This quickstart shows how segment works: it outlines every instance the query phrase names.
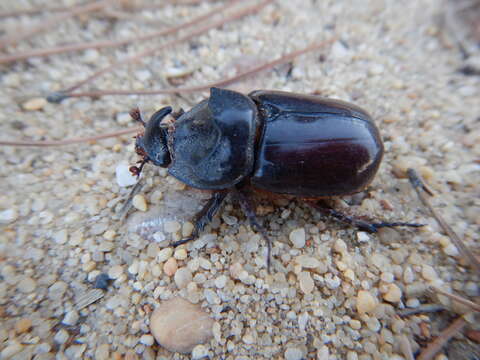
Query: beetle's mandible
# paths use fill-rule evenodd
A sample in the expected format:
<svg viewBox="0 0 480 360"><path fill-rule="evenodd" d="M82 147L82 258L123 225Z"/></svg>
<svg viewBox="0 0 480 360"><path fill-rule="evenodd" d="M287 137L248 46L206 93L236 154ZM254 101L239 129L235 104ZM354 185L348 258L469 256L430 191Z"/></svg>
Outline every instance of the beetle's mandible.
<svg viewBox="0 0 480 360"><path fill-rule="evenodd" d="M378 170L383 154L383 144L377 128L367 112L353 104L312 95L305 95L276 91L255 91L247 95L225 89L211 88L210 97L193 107L190 111L173 114L175 121L172 125L163 124L162 119L173 112L170 106L159 110L145 123L141 119L138 111L132 113L132 117L144 123L145 131L136 137L136 151L142 158L140 167L132 166L131 171L138 175L145 163L150 162L155 165L168 168L168 173L193 188L211 190L213 195L202 210L195 217L195 229L192 236L173 244L178 245L194 239L213 217L228 193L234 191L251 223L266 238L269 250L268 264L270 260L271 244L264 229L258 224L248 198L248 189L252 187L274 193L289 195L304 199L317 209L338 219L373 233L380 227L405 226L421 226L420 224L400 223L370 223L344 215L332 209L318 206L315 199L356 193L365 189L370 183Z"/></svg>

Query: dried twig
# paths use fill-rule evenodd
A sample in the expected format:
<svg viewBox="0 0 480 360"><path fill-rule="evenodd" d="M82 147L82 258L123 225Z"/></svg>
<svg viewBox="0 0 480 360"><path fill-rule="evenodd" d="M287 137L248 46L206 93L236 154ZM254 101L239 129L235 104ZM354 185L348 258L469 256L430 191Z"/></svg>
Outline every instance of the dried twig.
<svg viewBox="0 0 480 360"><path fill-rule="evenodd" d="M53 102L62 100L67 97L69 93L73 91L104 74L111 71L120 66L139 61L148 56L150 56L159 51L189 40L210 30L221 26L227 23L238 19L252 13L258 12L260 8L263 7L274 0L264 0L258 4L243 8L240 11L204 26L176 39L163 44L157 47L146 50L133 56L127 58L122 61L115 62L104 68L96 72L90 76L65 90L59 93L55 94L54 101L50 96L49 101ZM58 94L64 95L63 97Z"/></svg>
<svg viewBox="0 0 480 360"><path fill-rule="evenodd" d="M157 37L169 35L197 24L212 17L212 16L233 6L241 0L233 0L222 6L217 8L216 8L204 14L184 23L164 29L139 36L115 40L108 40L89 42L79 43L40 49L35 49L23 52L0 56L0 64L13 62L21 60L25 60L34 57L44 57L56 54L75 51L79 51L87 49L94 49L116 47L131 43L149 40Z"/></svg>
<svg viewBox="0 0 480 360"><path fill-rule="evenodd" d="M8 11L0 12L0 18L11 17L15 17L25 15L33 15L45 12L51 13L56 12L62 12L71 10L71 7L67 7L63 6L64 7L38 7L27 9L23 9Z"/></svg>
<svg viewBox="0 0 480 360"><path fill-rule="evenodd" d="M432 193L428 189L423 181L418 174L414 169L408 169L407 172L410 181L412 185L416 191L418 196L422 202L430 211L433 216L448 236L450 237L454 244L459 250L463 257L467 259L473 267L474 267L478 274L480 274L480 263L474 255L468 248L460 238L433 207L428 200L421 190L426 191L432 197Z"/></svg>
<svg viewBox="0 0 480 360"><path fill-rule="evenodd" d="M397 315L404 317L424 313L430 313L445 310L445 306L438 304L423 304L415 308L408 308L400 310L397 311Z"/></svg>
<svg viewBox="0 0 480 360"><path fill-rule="evenodd" d="M267 70L284 63L288 62L301 55L315 50L325 46L335 41L336 37L323 42L314 43L305 48L289 53L269 62L256 66L231 77L205 84L201 85L184 87L146 90L101 90L84 92L72 93L65 95L65 97L98 97L108 95L145 95L164 94L187 93L197 92L206 90L212 87L216 87L225 86L241 80L256 73Z"/></svg>
<svg viewBox="0 0 480 360"><path fill-rule="evenodd" d="M449 298L468 307L477 312L480 312L480 305L465 298L445 291L437 287L433 286L431 286L432 291L436 292Z"/></svg>
<svg viewBox="0 0 480 360"><path fill-rule="evenodd" d="M97 11L112 2L112 0L100 0L83 5L72 7L70 11L56 15L36 25L23 29L18 30L13 34L4 35L0 40L0 49L10 45L15 44L20 41L42 32L71 17L90 12Z"/></svg>
<svg viewBox="0 0 480 360"><path fill-rule="evenodd" d="M433 358L451 338L463 329L466 324L466 322L463 317L459 317L447 328L439 334L439 336L432 342L421 352L417 358L417 360L429 360Z"/></svg>
<svg viewBox="0 0 480 360"><path fill-rule="evenodd" d="M131 128L108 133L106 133L89 137L84 137L55 141L27 141L29 140L21 141L23 140L15 141L0 141L0 145L9 146L49 147L62 146L74 144L101 140L103 139L115 137L128 134L135 133L141 131L144 127L134 127L136 128Z"/></svg>

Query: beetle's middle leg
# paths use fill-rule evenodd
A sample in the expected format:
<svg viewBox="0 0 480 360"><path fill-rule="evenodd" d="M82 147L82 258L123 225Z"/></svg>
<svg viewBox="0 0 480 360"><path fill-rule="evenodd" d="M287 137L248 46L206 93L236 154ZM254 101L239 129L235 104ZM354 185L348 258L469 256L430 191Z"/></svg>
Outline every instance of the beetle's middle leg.
<svg viewBox="0 0 480 360"><path fill-rule="evenodd" d="M271 257L271 253L272 245L271 240L266 231L266 230L258 221L250 199L245 191L239 187L235 193L238 197L242 209L248 218L251 226L254 231L260 232L267 243L267 268L270 272Z"/></svg>
<svg viewBox="0 0 480 360"><path fill-rule="evenodd" d="M321 213L326 216L330 216L344 223L357 227L358 229L372 233L376 233L380 228L387 227L397 227L401 226L412 227L421 227L425 224L412 223L400 222L385 222L373 223L351 216L342 213L327 206L320 205L317 201L309 200L305 200L306 203Z"/></svg>
<svg viewBox="0 0 480 360"><path fill-rule="evenodd" d="M218 191L213 193L213 195L199 212L195 216L193 220L194 225L194 229L191 236L181 240L172 243L172 246L175 247L184 244L197 238L199 234L204 228L208 223L210 223L220 207L223 201L228 194L228 191Z"/></svg>

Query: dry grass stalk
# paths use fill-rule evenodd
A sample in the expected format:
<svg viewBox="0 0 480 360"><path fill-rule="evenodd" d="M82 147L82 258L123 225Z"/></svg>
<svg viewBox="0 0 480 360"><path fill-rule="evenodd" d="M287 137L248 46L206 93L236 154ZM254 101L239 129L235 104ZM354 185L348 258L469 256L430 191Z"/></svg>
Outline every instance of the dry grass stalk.
<svg viewBox="0 0 480 360"><path fill-rule="evenodd" d="M480 263L472 252L464 243L460 238L453 230L445 221L441 215L436 211L428 200L428 199L422 191L422 190L426 192L431 196L433 195L418 174L414 169L408 169L407 172L410 181L422 203L426 206L444 231L450 238L454 244L459 250L462 256L468 260L470 264L474 267L477 273L480 274Z"/></svg>
<svg viewBox="0 0 480 360"><path fill-rule="evenodd" d="M184 23L164 29L139 36L115 40L105 40L72 44L40 49L35 49L23 52L0 56L0 64L5 63L9 63L22 60L26 60L35 57L44 57L67 52L80 51L88 49L95 49L117 47L132 43L149 40L157 37L169 35L197 24L210 18L217 13L224 11L239 2L241 0L233 0L224 5L208 12L203 15L194 18Z"/></svg>
<svg viewBox="0 0 480 360"><path fill-rule="evenodd" d="M433 359L436 354L441 350L450 339L458 333L465 327L466 323L463 317L458 317L454 322L450 324L450 326L440 333L438 337L432 342L421 352L417 358L417 360L428 360Z"/></svg>
<svg viewBox="0 0 480 360"><path fill-rule="evenodd" d="M16 30L14 34L7 34L0 38L0 50L10 45L14 45L20 41L29 38L42 32L52 27L61 22L63 22L69 18L90 12L97 11L112 2L112 0L100 0L83 5L77 6L66 12L53 16L38 24L24 29Z"/></svg>

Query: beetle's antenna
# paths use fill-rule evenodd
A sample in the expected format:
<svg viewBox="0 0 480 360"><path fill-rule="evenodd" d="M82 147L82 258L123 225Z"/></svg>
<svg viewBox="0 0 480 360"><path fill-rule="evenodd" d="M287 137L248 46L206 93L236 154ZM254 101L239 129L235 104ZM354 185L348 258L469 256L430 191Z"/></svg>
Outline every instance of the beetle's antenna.
<svg viewBox="0 0 480 360"><path fill-rule="evenodd" d="M129 114L134 121L139 122L145 127L146 123L143 119L142 115L138 107L134 108L129 112Z"/></svg>

